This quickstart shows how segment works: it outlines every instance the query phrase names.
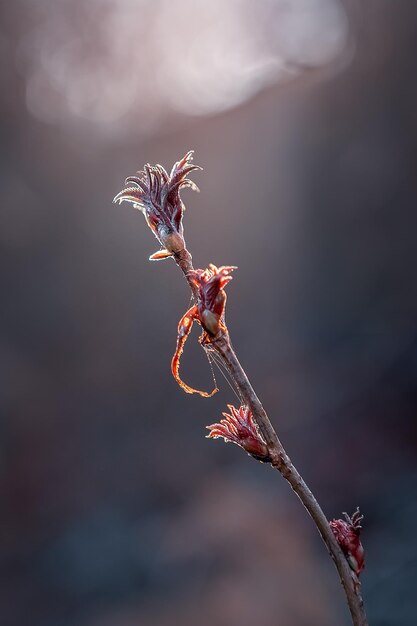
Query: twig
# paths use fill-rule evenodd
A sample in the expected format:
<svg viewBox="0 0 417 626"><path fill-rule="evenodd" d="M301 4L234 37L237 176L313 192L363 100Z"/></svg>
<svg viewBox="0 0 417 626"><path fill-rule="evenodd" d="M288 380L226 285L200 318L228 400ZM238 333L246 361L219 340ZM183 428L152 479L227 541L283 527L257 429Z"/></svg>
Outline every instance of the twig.
<svg viewBox="0 0 417 626"><path fill-rule="evenodd" d="M124 189L116 196L115 201L129 201L143 212L148 224L163 248L151 256L151 261L172 257L185 275L192 292L195 303L183 317L179 326L177 349L172 365L173 375L187 393L199 393L205 397L213 394L198 392L182 382L179 376L179 362L183 347L195 320L204 329L199 343L215 351L222 364L231 375L241 397L245 403L238 411L230 407L232 415L224 414L226 419L209 427L211 437L221 436L240 445L256 458L269 463L284 477L298 497L313 520L337 568L351 614L354 626L368 626L358 576L363 566L363 549L359 539L359 533L361 516L359 511L345 521L335 520L331 523L337 531L336 535L313 494L289 458L232 347L224 318L226 299L225 286L231 279L230 272L236 268L210 266L205 270L195 270L184 240L182 219L184 208L179 193L181 187L197 188L186 176L192 171L199 168L192 164L192 151L175 164L169 176L162 166L145 165L144 171L126 179L126 184L133 185Z"/></svg>
<svg viewBox="0 0 417 626"><path fill-rule="evenodd" d="M254 390L231 345L228 330L221 330L211 341L211 346L215 349L224 365L232 375L241 394L246 404L251 410L255 420L267 444L272 466L285 478L302 503L314 522L337 568L346 597L354 626L369 626L359 585L344 555L335 538L328 521L315 497L287 454L270 421L266 412ZM187 250L180 255L174 255L174 259L184 274L195 297L197 297L195 285L189 278L193 268L191 255Z"/></svg>

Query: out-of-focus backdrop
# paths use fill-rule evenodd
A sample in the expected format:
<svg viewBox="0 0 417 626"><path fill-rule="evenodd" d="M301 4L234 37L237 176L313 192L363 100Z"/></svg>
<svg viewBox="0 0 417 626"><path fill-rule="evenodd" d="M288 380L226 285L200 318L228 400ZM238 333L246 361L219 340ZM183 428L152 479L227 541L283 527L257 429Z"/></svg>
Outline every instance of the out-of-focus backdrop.
<svg viewBox="0 0 417 626"><path fill-rule="evenodd" d="M185 192L185 234L197 268L212 262L239 266L228 289L228 320L235 347L289 453L318 496L330 519L360 505L366 515L363 539L368 556L362 587L373 626L414 626L417 622L417 455L417 282L416 155L417 151L417 4L413 1L368 0L212 0L17 0L3 4L0 30L1 124L1 255L0 622L4 626L344 626L350 623L334 567L308 517L280 476L231 445L205 439L205 426L219 419L227 403L236 401L226 382L210 401L184 394L170 377L169 364L175 346L177 322L189 303L189 292L173 262L148 263L147 259L158 247L141 214L128 205L111 205L125 178L150 161L170 166L191 147L204 171L193 176L203 193ZM209 390L213 378L195 332L182 358L184 379Z"/></svg>

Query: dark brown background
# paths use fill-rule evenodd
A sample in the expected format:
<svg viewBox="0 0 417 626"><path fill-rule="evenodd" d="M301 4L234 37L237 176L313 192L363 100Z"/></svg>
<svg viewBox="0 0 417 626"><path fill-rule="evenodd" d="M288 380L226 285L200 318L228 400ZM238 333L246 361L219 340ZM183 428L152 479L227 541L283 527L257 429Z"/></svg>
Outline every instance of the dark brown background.
<svg viewBox="0 0 417 626"><path fill-rule="evenodd" d="M314 528L287 487L271 470L251 460L235 447L205 440L205 425L217 420L226 403L235 401L226 383L211 401L183 394L170 377L169 366L175 343L177 321L189 304L189 292L172 262L147 263L156 243L138 211L110 204L126 176L149 160L169 166L191 147L205 171L194 176L202 191L199 196L186 192L186 236L198 268L212 262L239 266L229 290L228 321L237 351L290 454L331 518L360 504L366 516L363 540L368 554L362 585L372 626L414 626L417 622L416 460L417 292L416 280L417 4L411 1L345 2L355 49L350 61L336 71L306 70L223 113L202 117L171 114L150 133L107 133L92 123L69 120L68 125L40 120L27 108L25 75L19 64L19 44L38 25L24 0L3 5L2 36L1 322L0 541L0 623L4 626L337 626L350 623L337 577ZM196 341L188 343L183 362L184 379L209 389L212 375ZM76 0L66 10L77 12Z"/></svg>

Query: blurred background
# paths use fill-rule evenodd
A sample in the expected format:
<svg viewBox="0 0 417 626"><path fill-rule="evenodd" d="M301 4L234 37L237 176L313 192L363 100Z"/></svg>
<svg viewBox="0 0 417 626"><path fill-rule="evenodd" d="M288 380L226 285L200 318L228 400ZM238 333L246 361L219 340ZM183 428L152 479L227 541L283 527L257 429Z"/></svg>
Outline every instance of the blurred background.
<svg viewBox="0 0 417 626"><path fill-rule="evenodd" d="M1 262L0 621L2 626L345 626L351 622L336 573L316 530L281 477L231 445L205 439L205 426L218 420L227 403L238 401L218 373L221 392L209 400L184 394L169 375L178 320L189 305L189 292L173 262L148 263L147 259L158 247L141 214L128 205L111 205L125 178L150 161L170 166L191 147L204 171L192 174L202 193L184 192L186 238L197 268L212 262L239 266L228 289L228 321L236 350L291 457L319 499L329 519L360 505L365 515L363 539L368 557L362 586L372 626L414 626L417 622L417 454L417 286L416 281L417 5L414 1L367 0L210 0L17 0L3 4L0 31L1 121ZM195 329L183 356L182 375L191 385L210 390L213 379Z"/></svg>

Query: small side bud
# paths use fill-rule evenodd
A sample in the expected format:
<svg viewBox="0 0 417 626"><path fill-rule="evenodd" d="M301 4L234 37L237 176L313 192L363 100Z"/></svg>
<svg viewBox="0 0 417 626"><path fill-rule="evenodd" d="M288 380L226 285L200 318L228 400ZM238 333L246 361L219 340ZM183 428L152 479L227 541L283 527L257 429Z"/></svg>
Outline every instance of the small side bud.
<svg viewBox="0 0 417 626"><path fill-rule="evenodd" d="M359 577L365 566L365 556L364 549L360 540L360 532L362 528L361 523L363 516L358 507L351 517L347 513L343 513L345 519L334 519L330 522L330 526L336 539L346 558L353 572Z"/></svg>
<svg viewBox="0 0 417 626"><path fill-rule="evenodd" d="M223 438L226 443L231 442L243 448L245 451L256 459L263 462L270 462L268 448L254 420L249 407L241 406L238 410L232 405L228 405L229 413L223 413L224 418L218 423L213 424L206 427L210 432L207 438Z"/></svg>
<svg viewBox="0 0 417 626"><path fill-rule="evenodd" d="M151 255L149 258L150 261L157 261L162 260L168 258L172 256L172 253L165 249L163 249Z"/></svg>
<svg viewBox="0 0 417 626"><path fill-rule="evenodd" d="M198 289L198 310L200 323L204 329L209 335L214 336L218 333L223 320L227 296L224 290L225 286L232 280L231 272L237 267L233 266L224 266L218 267L211 263L205 270L197 269L189 273L190 279Z"/></svg>

